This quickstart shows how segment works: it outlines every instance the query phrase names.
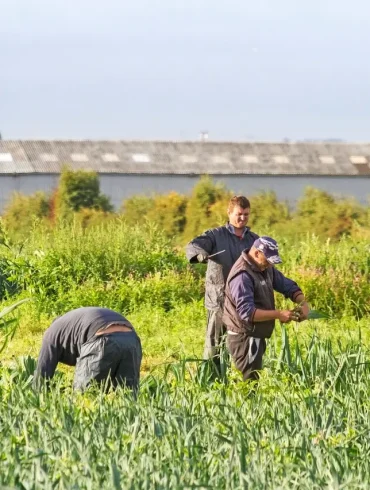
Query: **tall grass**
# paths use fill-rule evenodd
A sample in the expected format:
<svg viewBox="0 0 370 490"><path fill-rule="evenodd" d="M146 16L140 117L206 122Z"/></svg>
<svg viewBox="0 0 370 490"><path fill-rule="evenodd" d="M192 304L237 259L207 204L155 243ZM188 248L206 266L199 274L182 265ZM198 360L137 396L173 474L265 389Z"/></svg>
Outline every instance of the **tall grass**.
<svg viewBox="0 0 370 490"><path fill-rule="evenodd" d="M130 312L145 305L160 305L168 310L180 303L189 303L202 298L204 285L204 266L191 266L187 263L182 249L177 247L154 225L147 224L140 227L132 227L118 219L97 227L83 229L80 224L62 225L51 230L35 227L26 242L3 250L4 256L0 266L0 291L5 298L23 292L34 297L41 311L51 314L59 314L68 309L88 304L99 304ZM337 243L324 243L313 237L307 237L305 241L293 241L279 240L284 261L280 270L297 281L315 307L326 310L336 316L355 315L359 318L369 311L370 282L369 278L370 264L369 246L367 241L344 239Z"/></svg>

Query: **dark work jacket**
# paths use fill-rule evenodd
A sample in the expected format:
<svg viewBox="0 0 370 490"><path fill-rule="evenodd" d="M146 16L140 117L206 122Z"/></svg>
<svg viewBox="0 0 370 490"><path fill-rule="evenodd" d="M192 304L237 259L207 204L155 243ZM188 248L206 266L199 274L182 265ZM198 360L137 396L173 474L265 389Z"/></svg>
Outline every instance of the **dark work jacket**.
<svg viewBox="0 0 370 490"><path fill-rule="evenodd" d="M250 249L258 235L252 232L248 228L242 239L241 239L231 232L226 225L220 227L211 229L206 231L201 235L193 239L186 247L186 255L191 264L197 262L197 254L211 255L220 251L225 250L226 251L208 260L207 267L205 287L205 305L207 309L215 311L222 310L224 302L224 293L226 280L232 267L244 249Z"/></svg>
<svg viewBox="0 0 370 490"><path fill-rule="evenodd" d="M231 270L227 280L225 291L225 303L223 317L223 322L226 326L228 330L238 333L246 333L251 336L258 338L267 338L271 337L275 324L275 320L271 320L253 323L253 318L246 320L241 319L237 312L236 304L230 290L230 285L231 281L243 272L247 273L253 287L255 309L270 310L275 310L274 288L278 290L293 300L301 291L298 285L293 281L284 276L272 267L262 271L255 265L248 262L247 257L248 250L244 251ZM286 284L279 287L277 277Z"/></svg>

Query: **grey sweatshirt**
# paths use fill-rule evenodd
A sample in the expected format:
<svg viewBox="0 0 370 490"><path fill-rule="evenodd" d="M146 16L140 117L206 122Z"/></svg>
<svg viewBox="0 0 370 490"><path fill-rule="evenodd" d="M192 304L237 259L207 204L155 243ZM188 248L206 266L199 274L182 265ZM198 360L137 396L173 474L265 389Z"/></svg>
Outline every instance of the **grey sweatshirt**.
<svg viewBox="0 0 370 490"><path fill-rule="evenodd" d="M193 239L186 247L186 254L190 263L197 262L197 254L203 254L207 256L223 250L226 251L208 260L207 267L205 289L205 305L208 310L216 311L223 308L224 300L224 290L227 277L233 265L240 256L243 250L251 248L258 235L249 230L251 229L246 227L244 235L240 239L233 231L233 227L229 224L208 230L201 235Z"/></svg>
<svg viewBox="0 0 370 490"><path fill-rule="evenodd" d="M72 366L76 366L76 361L80 354L80 349L83 344L96 334L97 331L112 324L120 324L125 325L133 329L132 325L125 317L118 313L109 309L96 307L83 307L71 311L55 319L45 333L43 338L42 345L37 364L36 374L48 378L52 378L54 374L56 367L59 362Z"/></svg>

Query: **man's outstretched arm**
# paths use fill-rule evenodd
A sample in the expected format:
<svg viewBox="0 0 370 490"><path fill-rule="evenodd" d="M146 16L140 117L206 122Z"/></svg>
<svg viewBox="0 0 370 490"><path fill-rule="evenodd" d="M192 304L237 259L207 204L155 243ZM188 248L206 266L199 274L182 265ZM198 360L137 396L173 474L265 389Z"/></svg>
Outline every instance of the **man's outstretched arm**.
<svg viewBox="0 0 370 490"><path fill-rule="evenodd" d="M57 365L59 361L59 350L48 334L48 331L44 336L41 349L39 355L35 374L37 379L43 378L47 379L51 379L54 375Z"/></svg>
<svg viewBox="0 0 370 490"><path fill-rule="evenodd" d="M215 240L212 232L213 231L209 230L201 235L195 238L187 244L186 249L186 256L190 263L206 262L208 255L211 255L214 251L215 244Z"/></svg>

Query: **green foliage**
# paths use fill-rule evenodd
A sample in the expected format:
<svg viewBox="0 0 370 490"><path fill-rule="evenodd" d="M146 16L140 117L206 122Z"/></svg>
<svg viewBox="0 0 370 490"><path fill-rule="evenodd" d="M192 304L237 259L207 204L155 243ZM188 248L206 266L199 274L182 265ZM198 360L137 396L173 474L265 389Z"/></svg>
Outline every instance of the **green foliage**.
<svg viewBox="0 0 370 490"><path fill-rule="evenodd" d="M337 241L343 236L350 235L354 238L370 238L370 207L361 205L353 199L338 199L324 191L308 187L305 191L304 196L298 201L296 209L290 210L286 202L278 200L274 192L266 191L249 197L251 202L251 216L249 224L256 233L282 236L293 240L311 233L323 239L330 238ZM168 237L176 240L177 244L183 244L208 229L222 225L227 221L227 211L228 203L233 193L220 183L215 183L210 176L203 176L194 187L190 197L173 192L163 195L158 194L152 196L138 195L124 200L119 212L127 224L142 226L147 222L156 224ZM15 240L26 238L35 221L41 221L46 226L54 225L59 221L76 219L85 227L101 225L116 217L107 197L100 193L98 176L95 172L75 171L65 168L61 174L59 186L49 200L42 192L32 196L14 195L4 214L4 219L10 236Z"/></svg>
<svg viewBox="0 0 370 490"><path fill-rule="evenodd" d="M251 207L251 215L250 224L255 232L262 234L267 234L267 231L272 228L276 228L276 225L280 225L280 228L286 225L290 218L289 208L287 204L283 202L279 202L274 191L266 191L250 197Z"/></svg>
<svg viewBox="0 0 370 490"><path fill-rule="evenodd" d="M4 350L9 341L13 338L16 332L19 323L18 318L13 315L9 317L9 314L11 314L25 302L29 301L29 299L23 299L3 309L0 313L0 353Z"/></svg>
<svg viewBox="0 0 370 490"><path fill-rule="evenodd" d="M5 208L3 215L3 220L9 234L15 239L20 239L25 238L32 227L35 221L46 221L49 215L50 210L49 199L45 193L41 192L37 192L31 195L24 195L18 192L14 192L9 203Z"/></svg>
<svg viewBox="0 0 370 490"><path fill-rule="evenodd" d="M113 220L117 217L114 212L109 212L98 209L84 208L75 213L74 218L76 222L80 224L82 228L92 227L97 226L103 226L109 223L109 221Z"/></svg>
<svg viewBox="0 0 370 490"><path fill-rule="evenodd" d="M303 239L281 237L282 270L302 287L313 307L330 314L330 319L278 326L268 343L259 388L240 382L240 374L229 367L226 382L211 381L207 363L201 359L206 319L203 304L203 279L159 227L149 222L134 226L116 217L103 224L85 227L75 215L71 223L59 223L51 230L35 225L23 247L10 245L5 234L2 238L2 277L18 285L18 297L3 302L3 307L32 293L34 299L19 310L19 328L3 352L0 367L0 487L40 489L93 488L105 489L118 488L289 488L302 490L316 488L367 488L370 474L367 456L370 450L367 423L369 411L370 372L369 357L370 336L368 327L370 286L370 261L368 240L343 238L335 242L308 236ZM106 394L94 387L83 395L71 391L71 370L60 365L49 390L33 391L32 378L42 333L56 315L82 305L108 306L124 313L137 329L143 344L142 382L137 401L124 389ZM278 305L287 301L279 295Z"/></svg>
<svg viewBox="0 0 370 490"><path fill-rule="evenodd" d="M9 250L5 251L7 261L2 272L4 278L31 292L40 307L40 311L60 312L67 307L77 307L90 301L95 302L124 307L135 304L134 297L140 302L150 303L157 299L157 286L161 288L164 306L168 301L169 292L166 283L173 284L172 274L188 272L196 278L196 273L187 263L184 256L174 249L170 241L156 225L130 226L121 219L115 218L101 225L85 229L76 218L72 224L59 224L47 233L38 234L36 228L30 235L20 255ZM177 277L177 281L186 297L185 291L194 286L189 275L185 274ZM135 287L142 291L135 295ZM150 282L152 274L155 282ZM85 294L86 302L81 299ZM201 288L195 286L195 292Z"/></svg>
<svg viewBox="0 0 370 490"><path fill-rule="evenodd" d="M310 310L308 315L308 319L311 320L321 320L325 319L327 320L330 318L328 314L327 313L316 310Z"/></svg>
<svg viewBox="0 0 370 490"><path fill-rule="evenodd" d="M128 225L123 219L115 218L98 225L85 228L77 218L70 224L60 224L48 231L35 227L21 249L3 246L3 253L0 262L0 292L4 298L27 290L34 297L41 311L58 312L85 304L102 304L130 311L144 305L157 304L165 308L172 308L177 301L185 302L202 300L204 283L203 270L189 266L181 249L174 248L172 242L157 225L147 222L139 226ZM315 308L339 315L354 315L361 317L368 312L370 258L367 240L357 240L343 239L336 243L327 242L323 244L318 238L307 237L301 240L276 236L280 245L280 252L283 258L282 272L297 281Z"/></svg>
<svg viewBox="0 0 370 490"><path fill-rule="evenodd" d="M208 228L218 227L224 225L228 219L227 212L229 201L232 196L232 193L226 193L225 196L219 199L213 204L211 205L209 209Z"/></svg>
<svg viewBox="0 0 370 490"><path fill-rule="evenodd" d="M194 187L190 196L186 210L186 224L184 234L184 239L189 240L213 226L210 220L212 206L217 202L226 199L230 197L230 193L223 184L218 183L214 183L212 179L208 176L202 176L198 183Z"/></svg>
<svg viewBox="0 0 370 490"><path fill-rule="evenodd" d="M125 222L131 225L138 225L144 223L148 218L148 214L154 206L154 198L140 195L138 195L131 198L124 200L120 212L124 218Z"/></svg>
<svg viewBox="0 0 370 490"><path fill-rule="evenodd" d="M293 278L302 288L314 308L323 311L334 314L339 317L346 315L355 315L359 317L369 314L370 310L368 299L370 292L370 266L369 245L366 240L359 240L353 241L349 238L343 238L338 242L332 242L328 240L324 243L317 237L307 237L303 239L294 238L289 240L279 239L280 247L280 253L283 258L283 263L280 269L289 277Z"/></svg>
<svg viewBox="0 0 370 490"><path fill-rule="evenodd" d="M187 197L181 195L175 192L171 192L166 195L159 195L155 196L152 208L148 211L148 217L152 222L156 222L161 230L169 237L179 236L184 230L186 219L185 217L187 204Z"/></svg>
<svg viewBox="0 0 370 490"><path fill-rule="evenodd" d="M147 221L152 222L157 224L158 228L164 232L166 236L173 238L178 236L183 232L185 224L185 214L187 203L187 197L171 191L168 195L155 195L151 197L143 196L139 195L125 200L122 205L121 210L122 215L126 222L133 225L145 223Z"/></svg>
<svg viewBox="0 0 370 490"><path fill-rule="evenodd" d="M96 172L90 172L81 170L74 171L65 166L60 175L58 189L55 198L55 214L58 219L66 219L70 217L72 212L77 212L83 208L88 208L108 212L114 210L106 195L100 194L100 189L99 178Z"/></svg>
<svg viewBox="0 0 370 490"><path fill-rule="evenodd" d="M231 371L229 384L218 383L210 384L202 374L203 362L184 359L155 370L143 380L137 402L124 389L108 394L93 388L83 395L72 393L62 376L58 376L50 390L34 391L31 386L35 363L27 356L11 369L2 368L0 379L1 452L0 463L0 485L15 488L59 489L70 488L128 489L175 488L286 488L304 490L327 488L347 488L366 489L370 476L370 468L366 458L370 448L367 423L369 410L370 367L367 361L369 352L360 339L343 339L339 344L313 335L306 342L291 338L283 328L281 347L276 348L272 340L266 354L266 367L258 390L254 395L248 383L235 383L239 378Z"/></svg>
<svg viewBox="0 0 370 490"><path fill-rule="evenodd" d="M308 231L319 236L327 237L337 239L344 235L350 235L356 223L365 224L366 220L366 209L353 200L345 199L337 200L327 192L309 187L305 191L304 197L298 203L296 214L292 224L296 230L306 232Z"/></svg>

